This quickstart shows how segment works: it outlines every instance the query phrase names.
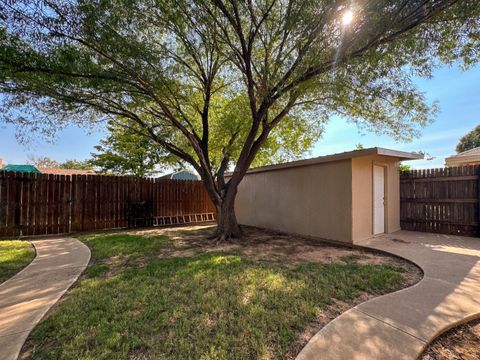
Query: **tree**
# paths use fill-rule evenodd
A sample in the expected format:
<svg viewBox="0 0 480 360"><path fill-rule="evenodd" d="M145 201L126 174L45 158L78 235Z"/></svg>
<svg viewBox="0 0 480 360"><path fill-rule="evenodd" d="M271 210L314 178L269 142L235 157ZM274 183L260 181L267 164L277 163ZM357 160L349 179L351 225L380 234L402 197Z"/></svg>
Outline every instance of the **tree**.
<svg viewBox="0 0 480 360"><path fill-rule="evenodd" d="M300 124L327 119L332 114L345 116L361 126L399 138L409 138L432 119L435 109L415 87L411 81L412 75L428 76L439 62L452 63L460 59L465 67L477 61L480 5L477 0L381 0L377 1L277 0L248 1L232 0L178 0L86 1L22 0L14 2L5 2L0 15L0 90L4 95L3 117L7 121L43 129L53 129L70 122L84 124L102 120L115 122L143 136L148 136L162 148L194 167L199 174L217 210L217 239L222 240L241 235L234 211L234 204L239 184L275 131L282 127L289 118ZM240 127L232 126L228 116L241 117ZM229 166L233 166L232 176L226 182L224 176Z"/></svg>
<svg viewBox="0 0 480 360"><path fill-rule="evenodd" d="M118 122L113 122L107 127L108 136L95 147L97 153L92 153L91 163L102 172L124 175L151 176L162 170L174 168L184 168L190 166L185 161L163 149L157 142L152 141L151 137L140 134L138 128L134 130ZM277 127L259 151L252 165L259 166L288 161L298 160L308 153L323 131L323 121L303 121L303 119L287 116L281 126ZM217 146L225 143L233 130L238 132L238 136L244 137L249 128L244 125L242 110L246 105L244 101L237 98L221 102L210 112L210 123L215 127L210 131L211 143L209 150L211 161L218 166L223 156L223 146ZM231 144L230 151L235 158L240 151L239 142Z"/></svg>
<svg viewBox="0 0 480 360"><path fill-rule="evenodd" d="M456 147L457 154L458 153L463 152L480 146L480 125L478 125L471 131L460 139Z"/></svg>
<svg viewBox="0 0 480 360"><path fill-rule="evenodd" d="M399 168L400 171L405 172L406 172L411 170L411 166L408 164L400 163Z"/></svg>
<svg viewBox="0 0 480 360"><path fill-rule="evenodd" d="M93 170L93 166L91 162L91 160L81 160L69 159L62 163L61 162L59 167L63 169L88 170Z"/></svg>
<svg viewBox="0 0 480 360"><path fill-rule="evenodd" d="M92 170L93 167L89 160L82 160L84 161L79 160L69 159L62 163L47 156L37 157L33 156L29 156L28 163L34 165L38 168L58 168L65 169L88 170Z"/></svg>
<svg viewBox="0 0 480 360"><path fill-rule="evenodd" d="M158 166L173 166L181 162L181 159L167 152L149 137L144 136L135 132L112 123L108 128L109 134L105 139L101 140L100 144L95 147L97 153L92 153L92 157L91 164L102 172L120 175L150 176L156 174L159 170Z"/></svg>
<svg viewBox="0 0 480 360"><path fill-rule="evenodd" d="M46 156L40 157L36 157L32 155L28 156L28 160L27 163L33 165L38 168L57 168L61 165L60 164L59 162Z"/></svg>

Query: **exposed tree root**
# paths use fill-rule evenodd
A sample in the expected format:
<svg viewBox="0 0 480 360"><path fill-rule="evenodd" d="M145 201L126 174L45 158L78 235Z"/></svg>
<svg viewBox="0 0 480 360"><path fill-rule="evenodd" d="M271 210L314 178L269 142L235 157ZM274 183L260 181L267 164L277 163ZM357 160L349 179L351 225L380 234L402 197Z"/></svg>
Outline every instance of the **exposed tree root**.
<svg viewBox="0 0 480 360"><path fill-rule="evenodd" d="M215 231L211 237L209 237L209 241L210 240L218 246L219 245L223 243L231 243L235 242L235 240L241 239L243 235L243 233L240 227L240 225L237 232L233 232Z"/></svg>

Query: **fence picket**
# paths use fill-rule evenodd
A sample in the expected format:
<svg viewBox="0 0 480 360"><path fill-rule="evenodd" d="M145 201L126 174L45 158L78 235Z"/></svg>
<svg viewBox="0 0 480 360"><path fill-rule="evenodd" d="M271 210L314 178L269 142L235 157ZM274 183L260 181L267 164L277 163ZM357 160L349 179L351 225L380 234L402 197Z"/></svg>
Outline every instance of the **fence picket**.
<svg viewBox="0 0 480 360"><path fill-rule="evenodd" d="M114 176L80 175L69 176L5 172L0 172L0 237L54 234L101 229L122 228L132 225L142 226L155 224L171 224L198 221L207 216L197 216L201 214L215 214L215 210L202 183L197 181L172 180ZM145 209L142 219L127 219L133 203ZM158 223L153 219L161 219Z"/></svg>
<svg viewBox="0 0 480 360"><path fill-rule="evenodd" d="M400 177L401 223L402 229L418 231L433 232L472 236L480 236L480 223L479 219L480 209L480 166L470 166L468 167L453 167L442 169L415 170L407 172L402 172Z"/></svg>

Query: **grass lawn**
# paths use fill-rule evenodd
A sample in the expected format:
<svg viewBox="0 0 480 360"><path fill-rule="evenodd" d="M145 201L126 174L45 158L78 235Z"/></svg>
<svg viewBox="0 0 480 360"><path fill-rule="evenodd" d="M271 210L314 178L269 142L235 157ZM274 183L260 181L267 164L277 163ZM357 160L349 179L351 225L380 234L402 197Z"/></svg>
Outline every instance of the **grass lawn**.
<svg viewBox="0 0 480 360"><path fill-rule="evenodd" d="M276 260L266 261L251 258L236 250L222 251L183 248L175 252L178 247L175 238L160 235L102 234L81 237L92 250L93 261L80 281L42 323L34 329L25 346L22 358L53 359L282 359L296 355L294 345L306 327L337 301L352 302L362 294L385 292L399 287L406 271L402 266L361 264L352 259L329 264L305 261L291 264Z"/></svg>
<svg viewBox="0 0 480 360"><path fill-rule="evenodd" d="M31 262L35 255L34 251L29 242L17 240L0 240L0 284L7 280Z"/></svg>

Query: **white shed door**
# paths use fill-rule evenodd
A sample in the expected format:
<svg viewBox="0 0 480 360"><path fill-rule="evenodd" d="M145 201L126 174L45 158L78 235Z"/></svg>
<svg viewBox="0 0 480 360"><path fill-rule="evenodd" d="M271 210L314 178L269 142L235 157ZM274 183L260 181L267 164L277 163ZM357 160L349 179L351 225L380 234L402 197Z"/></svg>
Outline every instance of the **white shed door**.
<svg viewBox="0 0 480 360"><path fill-rule="evenodd" d="M383 167L374 165L373 169L373 225L374 235L384 233L385 231L385 180L384 169Z"/></svg>

